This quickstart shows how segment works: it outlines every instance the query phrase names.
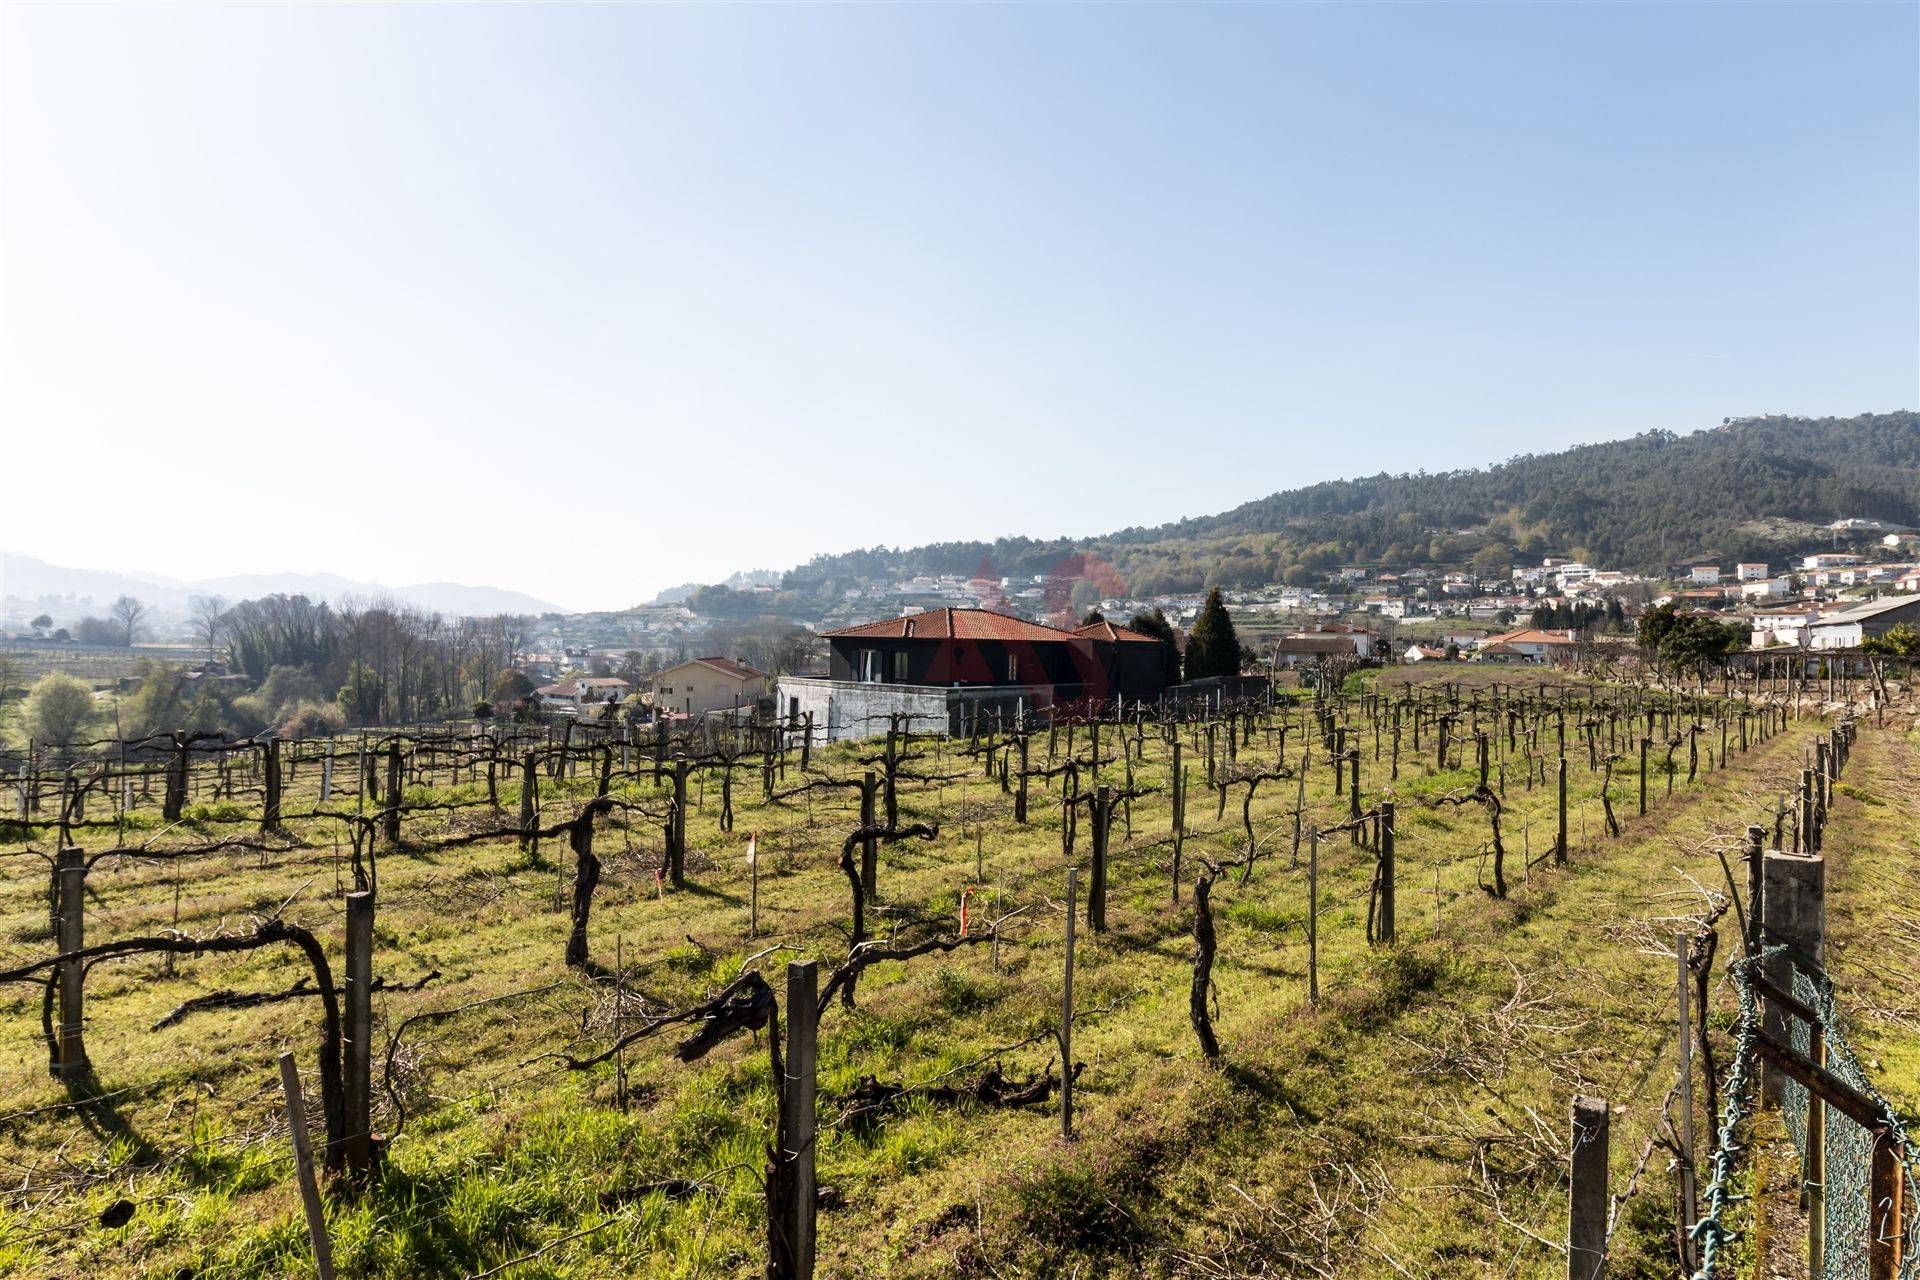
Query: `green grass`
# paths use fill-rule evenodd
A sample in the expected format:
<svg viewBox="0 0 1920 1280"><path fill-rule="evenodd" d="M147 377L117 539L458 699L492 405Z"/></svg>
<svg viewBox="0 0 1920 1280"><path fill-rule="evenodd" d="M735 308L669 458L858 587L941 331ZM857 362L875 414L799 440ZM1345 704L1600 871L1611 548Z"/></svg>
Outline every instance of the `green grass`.
<svg viewBox="0 0 1920 1280"><path fill-rule="evenodd" d="M1058 792L1036 791L1031 827L1011 823L1011 800L983 779L902 793L902 820L941 820L942 838L893 847L881 861L881 906L956 926L960 889L978 882L973 919L1027 907L1004 931L997 970L986 945L867 970L855 1012L833 1005L821 1018L819 1180L836 1194L819 1227L823 1276L1210 1275L1333 1267L1344 1275L1547 1275L1564 1262L1499 1219L1472 1162L1483 1143L1506 1217L1550 1238L1564 1230L1564 1191L1552 1144L1575 1090L1615 1100L1615 1174L1623 1183L1667 1078L1646 1065L1669 1050L1670 962L1644 944L1720 876L1703 838L1753 821L1819 725L1810 722L1664 796L1645 820L1632 816L1632 761L1614 778L1623 838L1601 838L1596 780L1570 742L1571 865L1522 871L1523 831L1537 854L1551 841L1554 788L1507 778L1510 899L1496 902L1479 888L1487 819L1477 806L1425 808L1418 801L1473 784L1467 769L1430 776L1431 751L1400 761L1399 947L1369 948L1363 935L1373 858L1337 835L1321 845L1320 1004L1307 1003L1305 857L1289 866L1292 782L1261 789L1254 824L1276 855L1216 886L1218 1067L1202 1062L1187 1018L1192 894L1170 901L1165 748L1150 741L1129 842L1116 827L1106 934L1078 932L1076 1143L1062 1143L1053 1113L916 1104L841 1124L839 1099L863 1078L923 1083L1046 1031L1057 1020L1063 935ZM381 853L377 972L399 982L441 970L426 990L376 996L376 1093L388 1034L408 1015L559 982L559 987L409 1029L396 1082L410 1113L371 1188L333 1194L328 1212L343 1276L466 1276L589 1228L515 1276L758 1275L765 1245L759 1180L775 1112L765 1036L739 1036L692 1065L674 1060L672 1030L627 1052L628 1107L616 1107L614 1065L567 1072L545 1053L595 1051L610 1038L604 985L562 968L567 919L552 906L566 847L549 843L535 861L504 840L457 850ZM158 1033L145 1028L194 993L285 988L302 970L291 951L100 965L89 978L89 1037L102 1089L127 1090L86 1120L53 1110L0 1125L0 1156L17 1169L61 1152L55 1191L0 1218L0 1269L16 1274L255 1276L310 1273L273 1062L292 1047L315 1092L311 1001L197 1016ZM747 776L735 787L736 832L717 831L718 786L690 819L689 891L656 893L657 821L602 827L594 847L607 863L589 931L594 961L626 960L623 986L655 1013L705 998L765 947L794 947L755 960L783 995L787 959L844 957L848 886L833 861L854 813L850 794L768 805ZM246 928L248 913L280 906L337 950L346 871L328 824L312 824L295 853L153 864L110 859L90 878L89 937L102 940L171 926L175 879L184 884L179 927L193 935ZM11 1114L65 1100L45 1071L37 986L1 990L0 1109ZM0 858L0 935L8 962L45 954L45 872L38 858ZM1220 825L1196 786L1185 871L1241 850L1237 790ZM1669 1274L1659 1216L1637 1208L1619 1236L1613 1275ZM601 1193L672 1178L696 1178L706 1191L602 1205ZM745 832L761 833L760 936L749 939ZM1308 787L1309 822L1333 823L1346 811L1319 765ZM1004 1057L1010 1076L1058 1069L1044 1039ZM1389 769L1363 734L1363 795L1381 797ZM125 1228L83 1225L121 1195L140 1202ZM592 794L585 771L544 794L558 808ZM416 839L479 818L430 814L408 828ZM815 755L836 776L853 771L849 747ZM984 876L975 881L973 822L985 822ZM1660 1204L1668 1184L1650 1171L1640 1198ZM970 767L941 746L931 774ZM663 795L642 781L627 796L657 807ZM302 769L292 794L309 797L318 772ZM1848 783L1891 792L1863 769ZM382 1093L375 1126L397 1121Z"/></svg>
<svg viewBox="0 0 1920 1280"><path fill-rule="evenodd" d="M1901 1109L1909 1127L1920 1126L1920 905L1920 844L1906 803L1920 774L1920 737L1910 730L1864 733L1835 792L1828 839L1822 852L1828 863L1828 963L1849 1020L1845 1033L1875 1086Z"/></svg>

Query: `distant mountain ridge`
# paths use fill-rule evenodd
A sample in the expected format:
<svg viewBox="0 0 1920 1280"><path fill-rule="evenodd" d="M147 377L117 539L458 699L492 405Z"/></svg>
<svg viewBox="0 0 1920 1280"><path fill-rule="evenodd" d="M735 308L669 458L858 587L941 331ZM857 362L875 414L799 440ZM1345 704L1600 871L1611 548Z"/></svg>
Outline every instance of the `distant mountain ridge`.
<svg viewBox="0 0 1920 1280"><path fill-rule="evenodd" d="M1518 563L1546 554L1577 554L1609 568L1658 573L1688 561L1776 560L1805 546L1821 525L1850 516L1920 526L1920 415L1905 410L1843 419L1772 416L1737 420L1685 436L1660 431L1448 473L1387 474L1321 483L1279 492L1217 514L1089 538L1041 540L1017 537L896 549L881 547L818 557L784 576L788 590L829 589L841 579L929 573L1070 574L1090 556L1111 563L1134 595L1310 579L1334 565L1466 563L1479 549L1510 550Z"/></svg>
<svg viewBox="0 0 1920 1280"><path fill-rule="evenodd" d="M328 574L264 574L236 575L189 581L156 574L107 571L59 566L28 555L0 552L0 605L11 611L46 608L57 613L51 602L75 598L69 608L74 614L101 613L121 594L132 595L164 613L185 614L194 595L219 595L232 602L275 594L304 595L312 599L391 598L431 611L468 616L567 612L557 605L522 593L490 586L435 582L395 587Z"/></svg>

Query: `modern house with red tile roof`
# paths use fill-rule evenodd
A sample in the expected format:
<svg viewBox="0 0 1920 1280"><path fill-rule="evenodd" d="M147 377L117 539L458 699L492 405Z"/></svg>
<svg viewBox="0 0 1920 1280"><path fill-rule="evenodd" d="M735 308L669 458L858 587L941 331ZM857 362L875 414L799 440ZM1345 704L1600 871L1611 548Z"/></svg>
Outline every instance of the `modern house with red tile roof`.
<svg viewBox="0 0 1920 1280"><path fill-rule="evenodd" d="M1573 630L1545 630L1528 628L1488 637L1481 644L1478 654L1511 660L1510 655L1516 654L1529 661L1542 663L1569 659L1578 652L1578 636Z"/></svg>
<svg viewBox="0 0 1920 1280"><path fill-rule="evenodd" d="M1491 643L1484 643L1476 650L1476 657L1478 661L1510 664L1530 662L1537 660L1510 644L1503 641L1495 641Z"/></svg>
<svg viewBox="0 0 1920 1280"><path fill-rule="evenodd" d="M884 732L886 716L905 713L929 722L916 727L958 733L982 716L1012 716L1044 709L1076 718L1110 713L1116 700L1158 700L1165 691L1162 641L1104 621L1070 631L984 609L942 608L823 633L830 653L830 675L826 681L783 676L779 690L782 707L789 715L812 713L830 741Z"/></svg>
<svg viewBox="0 0 1920 1280"><path fill-rule="evenodd" d="M1070 631L982 609L945 608L824 633L830 648L830 678L849 682L952 687L1018 686L1072 691L1063 696L1157 698L1165 689L1160 661L1161 641L1104 621Z"/></svg>
<svg viewBox="0 0 1920 1280"><path fill-rule="evenodd" d="M1158 638L1105 620L1076 628L1075 635L1112 646L1114 688L1128 698L1157 697L1166 689L1167 668L1165 658L1166 643Z"/></svg>

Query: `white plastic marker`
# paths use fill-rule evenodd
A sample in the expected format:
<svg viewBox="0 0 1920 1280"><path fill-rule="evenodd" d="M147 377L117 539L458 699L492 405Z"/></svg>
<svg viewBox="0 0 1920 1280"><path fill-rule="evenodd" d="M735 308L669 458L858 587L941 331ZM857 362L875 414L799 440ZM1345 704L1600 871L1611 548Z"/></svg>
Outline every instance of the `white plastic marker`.
<svg viewBox="0 0 1920 1280"><path fill-rule="evenodd" d="M750 832L748 841L746 858L751 874L750 937L757 937L758 879L757 854L757 832Z"/></svg>

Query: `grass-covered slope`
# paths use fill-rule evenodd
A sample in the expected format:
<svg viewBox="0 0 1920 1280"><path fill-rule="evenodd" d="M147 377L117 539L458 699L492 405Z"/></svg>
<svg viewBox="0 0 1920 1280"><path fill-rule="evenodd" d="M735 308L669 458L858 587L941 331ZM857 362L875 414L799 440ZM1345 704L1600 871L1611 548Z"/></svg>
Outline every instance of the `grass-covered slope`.
<svg viewBox="0 0 1920 1280"><path fill-rule="evenodd" d="M846 1099L864 1080L966 1082L993 1059L1016 1079L1049 1069L1060 995L1064 875L1057 794L1036 790L1032 826L1014 825L1010 800L946 743L919 770L974 777L906 789L902 819L940 822L941 838L884 847L876 930L922 937L918 919L953 923L968 884L974 921L1011 911L997 965L987 945L869 970L854 1012L833 1004L820 1020L820 1183L833 1191L819 1222L822 1276L1549 1275L1565 1266L1546 1241L1564 1233L1565 1121L1574 1092L1614 1102L1614 1181L1626 1185L1672 1074L1673 933L1701 914L1722 873L1707 841L1753 821L1797 767L1812 721L1687 779L1653 778L1654 813L1634 818L1632 761L1613 780L1623 836L1607 840L1584 751L1571 752L1572 863L1522 867L1550 845L1554 796L1495 740L1505 776L1509 898L1488 896L1483 810L1434 802L1473 784L1471 768L1433 772L1433 744L1404 745L1398 781L1360 720L1366 803L1390 794L1399 802L1399 945L1369 948L1364 935L1373 855L1335 836L1320 848L1320 1004L1306 1001L1306 861L1289 858L1293 781L1263 784L1252 815L1271 856L1216 886L1218 1066L1202 1061L1189 1020L1193 872L1242 848L1237 787L1222 819L1196 786L1179 904L1170 899L1166 746L1149 736L1135 782L1152 788L1117 829L1107 933L1078 932L1078 1141L1063 1143L1053 1111L915 1102L893 1111L853 1115ZM373 1188L333 1199L328 1215L343 1276L470 1276L542 1249L515 1277L753 1276L765 1265L761 1172L775 1112L765 1037L739 1036L692 1065L674 1059L675 1033L643 1041L625 1055L626 1107L617 1105L615 1064L574 1072L552 1054L598 1050L624 1027L709 996L750 961L775 981L790 957L844 958L849 890L834 860L855 812L845 791L769 804L742 778L734 833L718 831L715 786L695 791L689 890L657 887L658 826L603 827L595 847L608 862L591 921L592 960L622 976L593 981L563 966L562 846L529 858L511 842L381 855L376 972L397 984L438 969L434 984L376 997L376 1087L394 1034L412 1014L474 1007L404 1029L375 1124L398 1134ZM76 1111L46 1072L38 987L14 987L0 1004L0 1151L16 1187L0 1220L0 1270L19 1275L245 1277L310 1274L273 1057L292 1047L311 1080L318 1014L310 1000L150 1025L192 994L286 988L302 970L291 951L98 965L90 978L88 1036L103 1101ZM249 915L281 909L339 947L344 860L328 823L310 824L296 853L102 866L91 881L90 939L172 928L201 936L246 928ZM1625 1211L1610 1275L1670 1276L1665 1159L1657 1157ZM8 963L45 953L45 869L37 856L0 858L0 935ZM1317 763L1307 788L1308 824L1337 822L1347 807ZM761 839L760 937L748 938L747 831ZM593 793L585 769L543 800L564 813ZM458 813L409 828L417 838L494 820ZM835 777L857 772L853 749L838 745L815 760ZM123 1198L136 1207L126 1226L99 1226L99 1212ZM650 806L662 795L641 781L619 792ZM1262 734L1247 754L1270 761L1276 749ZM1297 765L1301 733L1296 712L1286 758Z"/></svg>

